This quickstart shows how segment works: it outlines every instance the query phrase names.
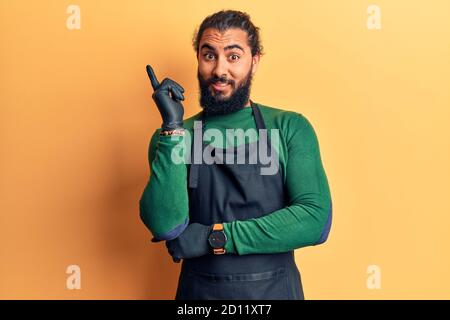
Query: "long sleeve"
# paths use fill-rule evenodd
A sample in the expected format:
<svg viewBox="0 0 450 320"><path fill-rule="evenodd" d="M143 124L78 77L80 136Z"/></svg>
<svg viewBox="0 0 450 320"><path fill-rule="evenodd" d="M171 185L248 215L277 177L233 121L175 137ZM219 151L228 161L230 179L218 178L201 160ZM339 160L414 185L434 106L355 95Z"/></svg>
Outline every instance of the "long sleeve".
<svg viewBox="0 0 450 320"><path fill-rule="evenodd" d="M302 114L296 114L290 126L289 132L293 132L286 140L287 147L286 182L290 202L289 206L261 217L247 220L240 220L224 223L225 232L228 238L226 249L227 253L236 253L240 255L285 252L302 247L320 244L326 241L331 227L332 209L332 202L327 178L322 164L317 137L311 124Z"/></svg>
<svg viewBox="0 0 450 320"><path fill-rule="evenodd" d="M140 212L140 216L143 222L153 235L156 241L169 240L173 239L183 232L189 223L188 204L187 181L187 169L184 161L180 161L181 157L171 159L175 155L182 155L182 146L184 143L184 136L159 136L159 128L153 135L150 143L148 155L149 163L151 170L150 178L144 190L139 202Z"/></svg>

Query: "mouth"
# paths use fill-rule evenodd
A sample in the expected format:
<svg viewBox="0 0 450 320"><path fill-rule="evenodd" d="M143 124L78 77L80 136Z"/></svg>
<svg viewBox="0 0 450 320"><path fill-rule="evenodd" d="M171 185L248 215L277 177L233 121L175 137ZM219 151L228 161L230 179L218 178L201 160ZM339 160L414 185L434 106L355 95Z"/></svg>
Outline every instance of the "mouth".
<svg viewBox="0 0 450 320"><path fill-rule="evenodd" d="M226 90L226 88L230 85L227 83L222 83L218 82L216 83L212 83L211 86L214 90L218 91L222 91Z"/></svg>

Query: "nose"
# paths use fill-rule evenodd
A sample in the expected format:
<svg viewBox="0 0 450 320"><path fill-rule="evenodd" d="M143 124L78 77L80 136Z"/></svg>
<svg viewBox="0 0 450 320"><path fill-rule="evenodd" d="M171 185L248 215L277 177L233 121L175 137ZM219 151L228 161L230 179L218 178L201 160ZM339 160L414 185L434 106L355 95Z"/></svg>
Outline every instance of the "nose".
<svg viewBox="0 0 450 320"><path fill-rule="evenodd" d="M227 63L225 58L219 56L216 61L216 63L213 72L214 76L218 78L227 78L228 80L228 70Z"/></svg>

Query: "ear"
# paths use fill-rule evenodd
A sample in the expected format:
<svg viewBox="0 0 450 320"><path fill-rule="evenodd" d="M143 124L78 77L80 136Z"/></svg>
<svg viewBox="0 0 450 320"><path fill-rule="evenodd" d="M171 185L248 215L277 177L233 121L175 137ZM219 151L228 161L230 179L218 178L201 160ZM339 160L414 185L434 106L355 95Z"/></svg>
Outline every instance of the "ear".
<svg viewBox="0 0 450 320"><path fill-rule="evenodd" d="M257 71L260 59L260 54L256 54L256 55L252 57L252 74L253 76L256 72Z"/></svg>

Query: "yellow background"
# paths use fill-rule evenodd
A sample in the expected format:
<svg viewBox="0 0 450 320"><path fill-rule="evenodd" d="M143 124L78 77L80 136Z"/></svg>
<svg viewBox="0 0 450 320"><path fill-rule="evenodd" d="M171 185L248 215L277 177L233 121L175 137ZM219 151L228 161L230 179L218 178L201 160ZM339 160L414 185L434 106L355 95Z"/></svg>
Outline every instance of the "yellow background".
<svg viewBox="0 0 450 320"><path fill-rule="evenodd" d="M0 298L107 299L171 299L174 295L180 265L172 262L163 243L150 244L150 234L139 219L138 201L148 178L147 148L151 134L162 122L151 97L151 90L145 69L146 64L152 64L159 78L171 77L186 89L185 117L199 112L195 54L190 44L193 32L206 16L221 9L236 9L248 12L261 31L265 52L253 84L252 97L254 101L271 106L300 112L310 120L316 131L333 198L334 220L329 240L324 245L296 250L296 255L307 299L450 299L450 187L450 94L450 0L415 1L184 1L109 1L103 0L49 1L0 0L0 13ZM81 267L81 290L68 290L66 268L73 263ZM81 30L68 30L66 8L71 4L79 5L81 10ZM366 26L368 6L373 3L381 8L381 30L369 30ZM381 268L381 289L369 290L366 284L370 264Z"/></svg>

